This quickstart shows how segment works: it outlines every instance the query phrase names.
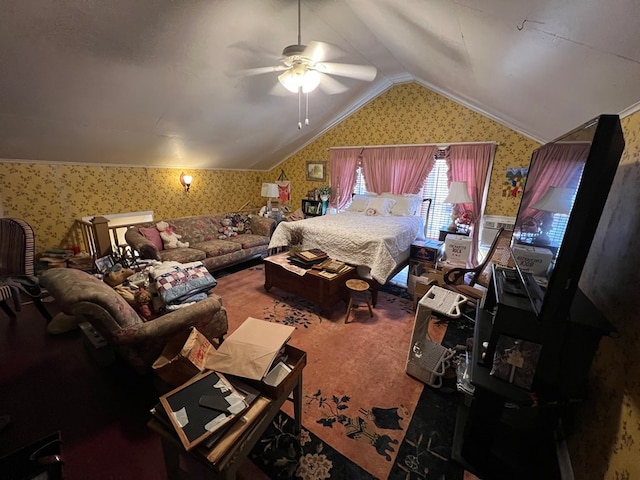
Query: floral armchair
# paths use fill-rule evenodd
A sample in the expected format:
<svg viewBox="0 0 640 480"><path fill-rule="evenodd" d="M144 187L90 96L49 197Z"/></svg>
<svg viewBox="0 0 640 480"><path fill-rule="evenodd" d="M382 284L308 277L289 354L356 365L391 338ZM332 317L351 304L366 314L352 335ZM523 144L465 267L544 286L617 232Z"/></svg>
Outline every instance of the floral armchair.
<svg viewBox="0 0 640 480"><path fill-rule="evenodd" d="M149 371L153 363L161 353L168 340L178 332L194 326L210 340L217 339L221 342L228 329L227 313L218 295L212 295L201 301L167 313L155 319L145 322L125 299L106 283L83 271L70 268L58 268L45 271L41 277L40 282L56 300L62 311L52 321L50 326L55 328L56 324L72 322L76 325L87 320L122 357L141 373Z"/></svg>

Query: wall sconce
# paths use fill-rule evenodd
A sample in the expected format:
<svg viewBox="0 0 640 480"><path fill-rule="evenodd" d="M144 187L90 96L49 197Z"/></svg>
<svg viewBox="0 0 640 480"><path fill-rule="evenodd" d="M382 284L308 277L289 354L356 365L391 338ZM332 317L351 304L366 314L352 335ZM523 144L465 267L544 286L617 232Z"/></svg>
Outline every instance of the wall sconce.
<svg viewBox="0 0 640 480"><path fill-rule="evenodd" d="M180 178L180 183L184 186L186 194L187 193L188 193L190 189L190 186L192 182L192 176L190 175L186 175L183 173L181 173Z"/></svg>

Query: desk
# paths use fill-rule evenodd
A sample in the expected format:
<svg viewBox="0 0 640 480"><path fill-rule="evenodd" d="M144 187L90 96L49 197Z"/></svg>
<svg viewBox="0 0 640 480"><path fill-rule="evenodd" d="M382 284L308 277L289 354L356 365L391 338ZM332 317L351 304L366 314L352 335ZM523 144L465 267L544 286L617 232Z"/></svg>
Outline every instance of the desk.
<svg viewBox="0 0 640 480"><path fill-rule="evenodd" d="M161 437L167 475L168 479L183 479L190 478L191 473L194 477L201 472L206 478L231 480L236 478L236 474L246 459L249 453L272 422L289 395L293 396L295 428L296 433L300 432L302 424L302 372L306 362L306 352L286 344L286 351L291 361L296 362L292 371L275 389L270 387L251 404L250 410L260 398L271 396L269 405L261 412L250 427L244 431L220 458L217 462L208 461L209 453L217 447L208 450L203 447L197 448L188 452L184 449L176 433L156 418L152 418L148 423L149 428L158 433ZM181 465L187 467L189 473L185 472Z"/></svg>

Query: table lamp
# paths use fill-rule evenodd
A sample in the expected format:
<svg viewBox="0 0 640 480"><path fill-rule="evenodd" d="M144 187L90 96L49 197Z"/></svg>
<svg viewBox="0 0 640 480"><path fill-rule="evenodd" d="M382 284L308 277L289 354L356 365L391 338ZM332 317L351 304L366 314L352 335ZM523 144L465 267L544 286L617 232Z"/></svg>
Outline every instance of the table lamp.
<svg viewBox="0 0 640 480"><path fill-rule="evenodd" d="M453 204L451 216L451 222L447 228L450 231L457 232L457 226L456 222L460 215L456 205L473 202L468 193L467 186L467 182L463 181L461 182L451 182L448 193L443 203Z"/></svg>
<svg viewBox="0 0 640 480"><path fill-rule="evenodd" d="M268 198L267 205L267 212L270 212L272 209L272 199L279 197L278 185L274 183L263 183L261 190L261 196L267 198Z"/></svg>
<svg viewBox="0 0 640 480"><path fill-rule="evenodd" d="M554 186L550 186L543 195L531 208L542 211L549 212L553 215L556 214L570 214L573 204L574 189L570 188ZM550 241L548 234L553 224L553 221L547 223L540 222L541 235L537 238L538 242L548 244Z"/></svg>

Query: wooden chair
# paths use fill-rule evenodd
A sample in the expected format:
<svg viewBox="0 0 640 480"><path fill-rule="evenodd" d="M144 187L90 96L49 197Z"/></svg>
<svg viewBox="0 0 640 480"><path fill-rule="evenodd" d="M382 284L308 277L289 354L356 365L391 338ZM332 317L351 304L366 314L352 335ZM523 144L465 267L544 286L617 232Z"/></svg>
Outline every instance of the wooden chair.
<svg viewBox="0 0 640 480"><path fill-rule="evenodd" d="M485 286L480 281L482 275L486 268L492 263L494 255L500 243L504 241L502 235L505 230L501 227L496 234L484 259L479 265L473 268L455 268L448 270L444 276L444 282L446 287L463 295L469 298L471 303L475 303L483 297L484 291L473 286L477 283L485 287L488 286L488 279Z"/></svg>
<svg viewBox="0 0 640 480"><path fill-rule="evenodd" d="M10 316L15 319L15 314L11 309L7 301L13 301L14 309L21 310L21 294L25 294L30 297L41 314L49 321L51 317L40 300L41 290L35 272L35 238L33 230L29 224L23 220L15 218L0 218L0 307Z"/></svg>

